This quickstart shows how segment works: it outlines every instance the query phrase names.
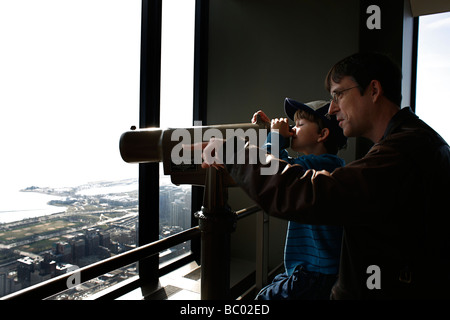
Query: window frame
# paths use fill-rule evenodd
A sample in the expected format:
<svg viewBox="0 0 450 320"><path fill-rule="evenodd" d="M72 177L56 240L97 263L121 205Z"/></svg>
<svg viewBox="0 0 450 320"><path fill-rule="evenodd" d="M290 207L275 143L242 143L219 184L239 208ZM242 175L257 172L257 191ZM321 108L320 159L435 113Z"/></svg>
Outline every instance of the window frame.
<svg viewBox="0 0 450 320"><path fill-rule="evenodd" d="M141 58L140 93L140 109L139 128L160 127L161 48L161 29L163 0L142 0ZM139 219L138 242L139 246L159 240L159 163L147 163L139 165ZM202 0L196 0L195 5L194 71L193 121L201 121L205 124L206 116L206 105L208 22L208 1ZM158 255L153 256L139 261L139 274L144 295L156 289L158 285L159 276L189 261L194 261L200 262L200 239L192 239L191 244L191 252L189 256L176 259L161 270ZM199 224L193 213L201 209L203 194L203 187L192 186L192 202L191 227Z"/></svg>

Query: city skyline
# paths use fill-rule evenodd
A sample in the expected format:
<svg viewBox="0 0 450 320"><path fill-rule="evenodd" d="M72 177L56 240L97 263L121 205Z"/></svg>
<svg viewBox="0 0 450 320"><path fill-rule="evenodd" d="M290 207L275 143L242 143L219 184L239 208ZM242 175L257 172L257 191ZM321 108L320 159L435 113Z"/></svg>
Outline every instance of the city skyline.
<svg viewBox="0 0 450 320"><path fill-rule="evenodd" d="M128 190L122 193L90 193L88 188L79 193L77 189L30 186L23 191L29 193L39 192L59 194L62 198L52 203L61 207L61 213L42 216L9 223L0 224L0 296L5 295L50 278L108 257L135 248L137 243L138 217L138 199L137 190L133 191ZM168 184L160 187L162 196L160 200L161 211L160 238L168 237L190 227L191 215L191 195L189 187L178 187ZM183 243L160 253L160 264L190 250L190 243ZM99 286L86 285L84 289L76 291L72 295L62 294L56 299L73 299L95 293L97 289L104 289L106 283ZM106 282L111 285L122 279L126 278L125 273L132 277L136 272L127 267L115 272L115 276L106 280L94 279L93 282ZM103 182L107 185L118 187L118 182ZM98 183L92 187L105 190L104 185ZM121 182L127 186L133 178Z"/></svg>

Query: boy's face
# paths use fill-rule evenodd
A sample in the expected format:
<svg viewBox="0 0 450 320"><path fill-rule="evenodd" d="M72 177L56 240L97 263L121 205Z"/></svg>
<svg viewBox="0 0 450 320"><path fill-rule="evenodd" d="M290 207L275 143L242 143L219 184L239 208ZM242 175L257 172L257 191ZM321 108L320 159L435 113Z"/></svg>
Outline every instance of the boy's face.
<svg viewBox="0 0 450 320"><path fill-rule="evenodd" d="M310 153L310 150L316 146L319 142L320 135L319 131L319 127L317 123L304 119L298 119L295 126L292 130L294 134L292 137L291 145L291 149L297 152L301 152L306 154Z"/></svg>

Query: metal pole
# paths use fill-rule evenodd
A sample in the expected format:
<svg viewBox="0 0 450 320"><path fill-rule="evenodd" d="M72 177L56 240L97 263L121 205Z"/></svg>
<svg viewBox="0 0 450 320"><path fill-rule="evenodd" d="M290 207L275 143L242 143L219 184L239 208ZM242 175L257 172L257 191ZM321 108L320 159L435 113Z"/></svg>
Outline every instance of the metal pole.
<svg viewBox="0 0 450 320"><path fill-rule="evenodd" d="M211 167L207 170L204 194L204 204L201 211L195 214L199 221L199 225L201 232L201 300L217 300L230 298L230 235L235 230L237 218L236 214L230 210L227 204L227 189L223 185L223 181L222 172Z"/></svg>
<svg viewBox="0 0 450 320"><path fill-rule="evenodd" d="M268 272L269 268L268 264L269 246L269 215L265 212L261 210L256 216L257 221L256 224L256 289L258 293L263 287L267 285L268 281Z"/></svg>

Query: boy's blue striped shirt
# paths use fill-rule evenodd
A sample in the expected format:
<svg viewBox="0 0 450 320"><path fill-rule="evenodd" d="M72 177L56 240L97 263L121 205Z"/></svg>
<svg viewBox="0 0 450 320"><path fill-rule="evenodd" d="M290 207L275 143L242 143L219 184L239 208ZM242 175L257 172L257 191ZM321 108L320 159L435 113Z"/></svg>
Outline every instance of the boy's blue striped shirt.
<svg viewBox="0 0 450 320"><path fill-rule="evenodd" d="M307 225L289 221L285 244L284 259L285 267L287 275L292 275L293 271L298 265L302 265L307 271L318 272L325 274L338 274L341 247L342 233L342 227L333 226ZM268 136L264 148L271 153L272 139L279 139L279 158L293 164L298 164L304 167L305 169L326 170L330 172L337 168L345 165L344 160L334 155L329 154L315 155L307 155L294 158L290 157L285 149L281 149L284 142L283 137L276 133L271 132Z"/></svg>

